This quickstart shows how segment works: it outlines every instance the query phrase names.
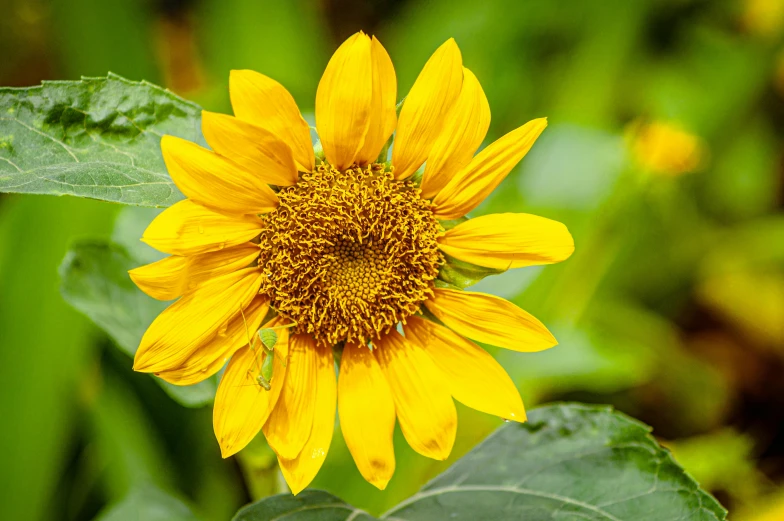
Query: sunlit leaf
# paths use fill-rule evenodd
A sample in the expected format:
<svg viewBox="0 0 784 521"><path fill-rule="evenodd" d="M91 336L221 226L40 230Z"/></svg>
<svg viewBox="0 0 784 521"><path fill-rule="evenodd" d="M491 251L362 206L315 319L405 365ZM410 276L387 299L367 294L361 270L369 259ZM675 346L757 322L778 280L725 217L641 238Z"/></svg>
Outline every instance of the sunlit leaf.
<svg viewBox="0 0 784 521"><path fill-rule="evenodd" d="M380 517L392 521L430 521L438 519L471 520L480 519L542 521L556 519L573 519L603 521L670 521L676 519L688 519L694 521L721 521L726 519L726 512L715 499L700 489L698 485L650 435L650 428L605 406L558 404L532 410L527 424L511 423L503 426L444 473L432 480L419 492ZM297 496L281 495L263 499L241 510L234 521L249 521L288 516L301 521L322 520L374 519L324 492L307 491Z"/></svg>
<svg viewBox="0 0 784 521"><path fill-rule="evenodd" d="M160 138L167 133L195 141L202 141L200 129L200 107L154 85L144 82L133 82L111 73L107 78L84 78L80 81L52 81L30 88L0 88L0 192L11 192L79 196L141 206L169 206L183 197L168 175L160 151Z"/></svg>

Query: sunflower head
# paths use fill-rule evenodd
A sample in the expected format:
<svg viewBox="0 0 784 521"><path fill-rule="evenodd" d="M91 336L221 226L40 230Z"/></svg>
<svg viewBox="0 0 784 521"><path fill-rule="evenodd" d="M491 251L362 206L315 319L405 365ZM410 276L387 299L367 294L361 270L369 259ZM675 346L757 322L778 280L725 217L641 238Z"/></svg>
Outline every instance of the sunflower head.
<svg viewBox="0 0 784 521"><path fill-rule="evenodd" d="M490 126L489 104L476 77L465 67L455 41L446 41L428 60L397 115L397 87L393 64L379 41L359 32L337 48L322 77L315 100L316 125L324 155L317 160L309 128L291 96L280 83L254 71L232 71L229 88L235 117L203 112L202 127L211 150L172 136L162 138L162 151L171 177L187 198L162 212L147 229L142 240L171 256L131 271L132 280L149 295L162 300L175 300L149 327L135 356L134 369L153 373L176 385L189 385L223 371L214 406L214 429L224 458L240 451L261 431L277 455L284 477L295 494L311 482L325 459L332 437L336 408L346 443L364 478L384 489L396 467L392 439L396 420L409 444L424 456L445 460L454 444L457 422L454 400L505 419L525 421L525 410L515 385L493 358L472 340L519 351L535 351L555 346L555 339L540 321L508 301L487 294L464 292L439 281L452 259L495 270L558 262L572 254L573 240L563 224L528 214L501 214L464 219L514 168L546 126L546 119L534 119L477 152ZM338 378L332 350L341 352ZM385 151L394 133L390 159Z"/></svg>
<svg viewBox="0 0 784 521"><path fill-rule="evenodd" d="M259 265L264 275L260 292L269 297L270 305L280 314L295 323L295 332L312 334L318 343L332 345L344 341L366 344L419 310L422 303L433 295L432 286L443 258L436 243L440 227L428 202L420 198L420 190L410 181L397 181L384 165L353 166L341 172L325 162L310 173L303 173L297 185L281 189L278 194L279 206L276 211L262 216Z"/></svg>

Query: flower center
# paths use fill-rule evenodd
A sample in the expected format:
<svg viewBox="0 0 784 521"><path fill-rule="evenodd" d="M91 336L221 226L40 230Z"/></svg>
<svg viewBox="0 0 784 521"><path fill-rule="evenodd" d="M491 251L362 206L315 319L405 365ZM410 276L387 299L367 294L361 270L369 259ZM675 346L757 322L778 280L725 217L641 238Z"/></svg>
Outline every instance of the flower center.
<svg viewBox="0 0 784 521"><path fill-rule="evenodd" d="M414 313L432 293L433 283L443 259L436 242L440 227L427 202L421 199L419 190L409 181L395 181L391 173L378 163L365 168L355 167L341 172L324 163L312 173L304 173L297 185L280 189L279 206L275 211L262 216L264 227L260 237L261 256L258 263L266 275L260 291L270 298L272 307L280 314L296 323L295 332L312 334L319 343L334 344L342 340L363 343L389 330Z"/></svg>

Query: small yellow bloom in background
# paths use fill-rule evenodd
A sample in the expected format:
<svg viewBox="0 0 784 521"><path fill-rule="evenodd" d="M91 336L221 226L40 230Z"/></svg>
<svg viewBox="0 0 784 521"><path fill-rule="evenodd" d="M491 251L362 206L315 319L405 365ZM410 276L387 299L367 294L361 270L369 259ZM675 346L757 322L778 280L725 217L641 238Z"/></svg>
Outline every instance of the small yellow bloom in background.
<svg viewBox="0 0 784 521"><path fill-rule="evenodd" d="M741 23L744 29L750 33L762 36L774 36L780 33L784 27L784 0L744 0L741 13Z"/></svg>
<svg viewBox="0 0 784 521"><path fill-rule="evenodd" d="M523 157L546 126L546 119L536 119L500 138L475 155L489 127L490 108L478 80L464 65L454 39L443 44L427 62L396 116L397 84L392 61L378 40L357 32L339 47L325 69L316 96L316 123L326 161L316 161L308 127L291 95L277 82L255 71L231 71L230 90L234 116L203 112L203 133L212 151L170 135L162 139L163 154L171 177L187 198L162 212L145 231L143 241L172 256L130 272L132 279L145 293L162 300L177 299L149 327L137 352L134 367L180 385L194 384L218 372L228 360L214 403L214 428L224 458L239 452L261 431L278 457L283 474L294 494L306 488L321 467L331 443L336 408L346 443L362 475L380 489L385 488L394 471L393 432L396 419L408 443L422 455L441 460L449 457L458 424L453 398L473 408L514 421L525 421L525 409L515 385L497 362L470 339L521 352L543 351L557 342L540 321L506 300L486 294L460 291L435 282L447 255L478 265L502 269L559 262L569 257L575 246L564 224L528 214L501 214L471 219L445 231L440 221L459 219L478 206ZM396 134L390 163L379 155L392 134ZM338 378L335 374L333 348L342 350ZM427 161L419 184L411 178ZM273 331L277 340L271 350L265 346ZM441 322L425 319L424 307Z"/></svg>
<svg viewBox="0 0 784 521"><path fill-rule="evenodd" d="M657 121L649 123L635 123L631 125L627 133L628 143L634 158L643 169L656 173L675 176L695 171L703 164L706 158L706 150L702 141L699 137L684 130L675 123Z"/></svg>

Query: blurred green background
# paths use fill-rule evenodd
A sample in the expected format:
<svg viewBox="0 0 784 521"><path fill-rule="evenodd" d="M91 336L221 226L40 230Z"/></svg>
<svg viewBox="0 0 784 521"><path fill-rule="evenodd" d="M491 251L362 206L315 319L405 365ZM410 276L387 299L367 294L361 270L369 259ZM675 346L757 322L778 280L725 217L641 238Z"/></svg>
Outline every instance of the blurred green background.
<svg viewBox="0 0 784 521"><path fill-rule="evenodd" d="M228 72L234 68L253 68L283 82L311 121L316 86L330 54L345 37L360 29L378 36L395 62L402 97L431 52L448 37L456 37L466 64L480 79L494 113L488 141L533 118L548 115L550 125L526 159L476 213L523 210L566 222L576 239L577 253L563 265L519 270L486 279L475 288L510 298L552 327L561 345L540 354L494 352L516 381L528 407L559 399L609 404L653 426L656 437L675 452L676 458L741 521L784 520L784 156L784 0L428 0L289 0L0 0L0 85L28 86L46 79L70 79L113 73L159 83L213 111L228 112ZM10 195L0 199L0 518L11 520L90 520L133 490L152 484L188 502L205 521L229 519L237 508L270 489L265 451L249 451L239 459L222 460L212 432L210 407L189 410L176 404L146 375L132 373L130 358L113 347L106 335L61 300L57 269L70 243L77 238L110 236L120 206L78 199ZM455 452L448 462L434 462L414 454L397 434L398 470L385 493L362 481L338 432L325 465L313 485L377 514L408 496L497 427L500 421L460 406L460 423ZM659 172L633 153L640 126L656 120L686 130L699 145L699 160L689 173ZM666 140L658 144L666 157L677 156L684 148Z"/></svg>

